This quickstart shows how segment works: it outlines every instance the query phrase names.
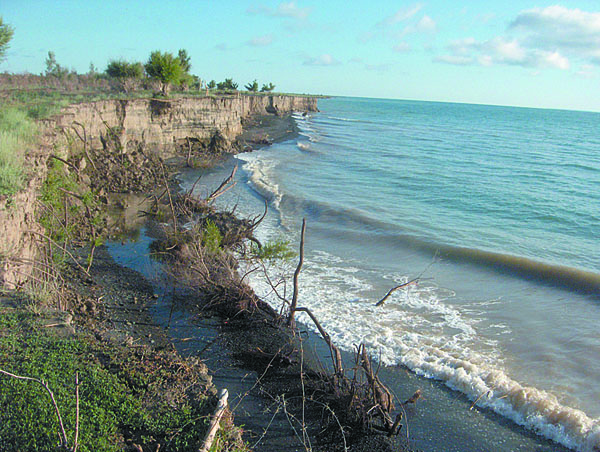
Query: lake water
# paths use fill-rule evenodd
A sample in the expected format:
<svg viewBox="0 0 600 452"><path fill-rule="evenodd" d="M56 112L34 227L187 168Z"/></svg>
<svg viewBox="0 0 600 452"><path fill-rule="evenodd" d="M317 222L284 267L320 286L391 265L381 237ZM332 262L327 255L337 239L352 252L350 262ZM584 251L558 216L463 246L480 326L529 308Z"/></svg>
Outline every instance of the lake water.
<svg viewBox="0 0 600 452"><path fill-rule="evenodd" d="M600 235L600 114L581 112L357 98L319 99L320 113L295 116L301 136L256 152L235 156L240 168L237 188L218 201L224 204L238 203L237 212L253 216L261 212L263 199L269 200L269 214L257 234L264 240L285 236L297 239L303 217L307 220L305 264L300 277L300 305L310 307L337 344L348 350L362 341L384 364L441 382L486 408L544 437L579 451L600 450ZM256 291L278 307L280 303L264 280L254 273L249 278ZM381 308L373 306L390 288L419 276L419 283L395 292ZM184 177L184 187L195 179L191 173ZM210 188L212 182L209 174L202 182Z"/></svg>

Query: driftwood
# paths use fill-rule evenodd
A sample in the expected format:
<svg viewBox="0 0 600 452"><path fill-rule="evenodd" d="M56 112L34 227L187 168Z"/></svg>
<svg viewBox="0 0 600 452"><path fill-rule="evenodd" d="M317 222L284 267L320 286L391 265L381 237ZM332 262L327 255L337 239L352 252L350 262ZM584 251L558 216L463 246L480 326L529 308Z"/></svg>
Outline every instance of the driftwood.
<svg viewBox="0 0 600 452"><path fill-rule="evenodd" d="M202 446L199 450L199 452L208 452L210 449L214 440L214 438L218 430L219 424L222 417L227 406L228 393L227 389L222 389L219 395L219 399L217 407L214 413Z"/></svg>

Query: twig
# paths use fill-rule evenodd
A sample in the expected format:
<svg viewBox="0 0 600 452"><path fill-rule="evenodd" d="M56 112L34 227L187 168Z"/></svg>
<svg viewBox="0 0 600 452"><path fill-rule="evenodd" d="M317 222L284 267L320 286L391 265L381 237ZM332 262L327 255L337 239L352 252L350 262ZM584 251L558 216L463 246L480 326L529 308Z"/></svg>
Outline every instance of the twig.
<svg viewBox="0 0 600 452"><path fill-rule="evenodd" d="M160 162L162 174L164 182L168 196L170 207L172 213L174 228L175 233L177 233L177 220L176 216L173 202L171 194L166 176L165 171L164 165L161 160L161 162Z"/></svg>
<svg viewBox="0 0 600 452"><path fill-rule="evenodd" d="M89 277L91 277L91 276L87 270L80 264L77 261L73 254L49 237L43 234L36 231L30 230L26 232L28 232L39 236L47 240L69 255L69 256L78 267Z"/></svg>
<svg viewBox="0 0 600 452"><path fill-rule="evenodd" d="M374 305L378 307L384 304L387 299L389 298L392 293L401 288L403 288L416 283L419 281L419 277L409 281L403 284L397 286L389 290L385 296Z"/></svg>
<svg viewBox="0 0 600 452"><path fill-rule="evenodd" d="M66 432L63 423L61 415L53 393L50 389L46 382L40 379L29 377L16 375L6 371L0 369L0 373L16 379L36 382L43 386L49 395L51 399L53 405L58 419L61 431L62 437L61 441L64 448L68 448L68 442Z"/></svg>
<svg viewBox="0 0 600 452"><path fill-rule="evenodd" d="M319 331L321 335L326 342L329 347L334 367L335 374L339 376L343 376L343 372L341 354L339 350L335 345L328 334L323 328L320 323L311 311L308 308L300 307L295 309L296 312L304 312L308 314Z"/></svg>
<svg viewBox="0 0 600 452"><path fill-rule="evenodd" d="M77 372L75 376L76 392L76 419L75 434L73 452L76 452L78 447L79 425L79 419L80 415L79 406L79 379L78 374Z"/></svg>

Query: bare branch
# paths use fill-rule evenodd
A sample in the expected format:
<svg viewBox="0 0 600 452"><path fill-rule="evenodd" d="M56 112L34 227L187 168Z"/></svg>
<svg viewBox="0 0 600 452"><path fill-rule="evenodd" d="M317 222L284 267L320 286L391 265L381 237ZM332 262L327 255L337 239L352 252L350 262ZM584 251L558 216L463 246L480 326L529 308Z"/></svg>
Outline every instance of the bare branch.
<svg viewBox="0 0 600 452"><path fill-rule="evenodd" d="M379 306L383 305L388 298L389 298L392 293L399 289L406 287L410 285L415 284L419 281L419 278L414 278L416 279L411 280L406 283L397 286L389 290L385 296L380 300L377 302L375 306Z"/></svg>
<svg viewBox="0 0 600 452"><path fill-rule="evenodd" d="M294 317L296 309L298 297L298 277L301 270L303 264L304 254L304 245L306 225L306 219L303 219L301 232L300 247L299 260L298 265L294 273L293 280L293 293L287 325L293 328L295 327Z"/></svg>
<svg viewBox="0 0 600 452"><path fill-rule="evenodd" d="M62 437L61 441L64 448L68 448L68 442L66 432L63 423L61 415L53 393L50 389L46 382L40 379L29 377L16 375L6 371L0 369L0 373L16 379L31 381L38 383L43 386L49 395L51 399L53 405L58 419L61 431Z"/></svg>

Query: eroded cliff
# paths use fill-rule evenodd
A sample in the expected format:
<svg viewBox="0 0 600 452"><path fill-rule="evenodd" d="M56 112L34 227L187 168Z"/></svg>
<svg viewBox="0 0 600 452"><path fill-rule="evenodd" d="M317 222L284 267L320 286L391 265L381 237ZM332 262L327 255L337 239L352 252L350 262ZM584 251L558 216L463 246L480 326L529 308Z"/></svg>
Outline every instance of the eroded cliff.
<svg viewBox="0 0 600 452"><path fill-rule="evenodd" d="M44 121L43 146L28 153L28 172L31 180L26 188L9 199L0 199L0 287L18 287L30 276L36 256L36 243L40 237L41 230L36 217L37 200L46 172L46 166L52 155L69 161L70 167L95 190L109 191L115 187L120 187L117 191L143 190L156 172L156 162L176 155L194 146L201 149L224 151L232 150L234 141L242 132L242 122L255 115L284 115L294 111L317 111L317 99L309 97L270 95L234 95L229 96L192 98L108 100L70 105L64 108L60 114Z"/></svg>

